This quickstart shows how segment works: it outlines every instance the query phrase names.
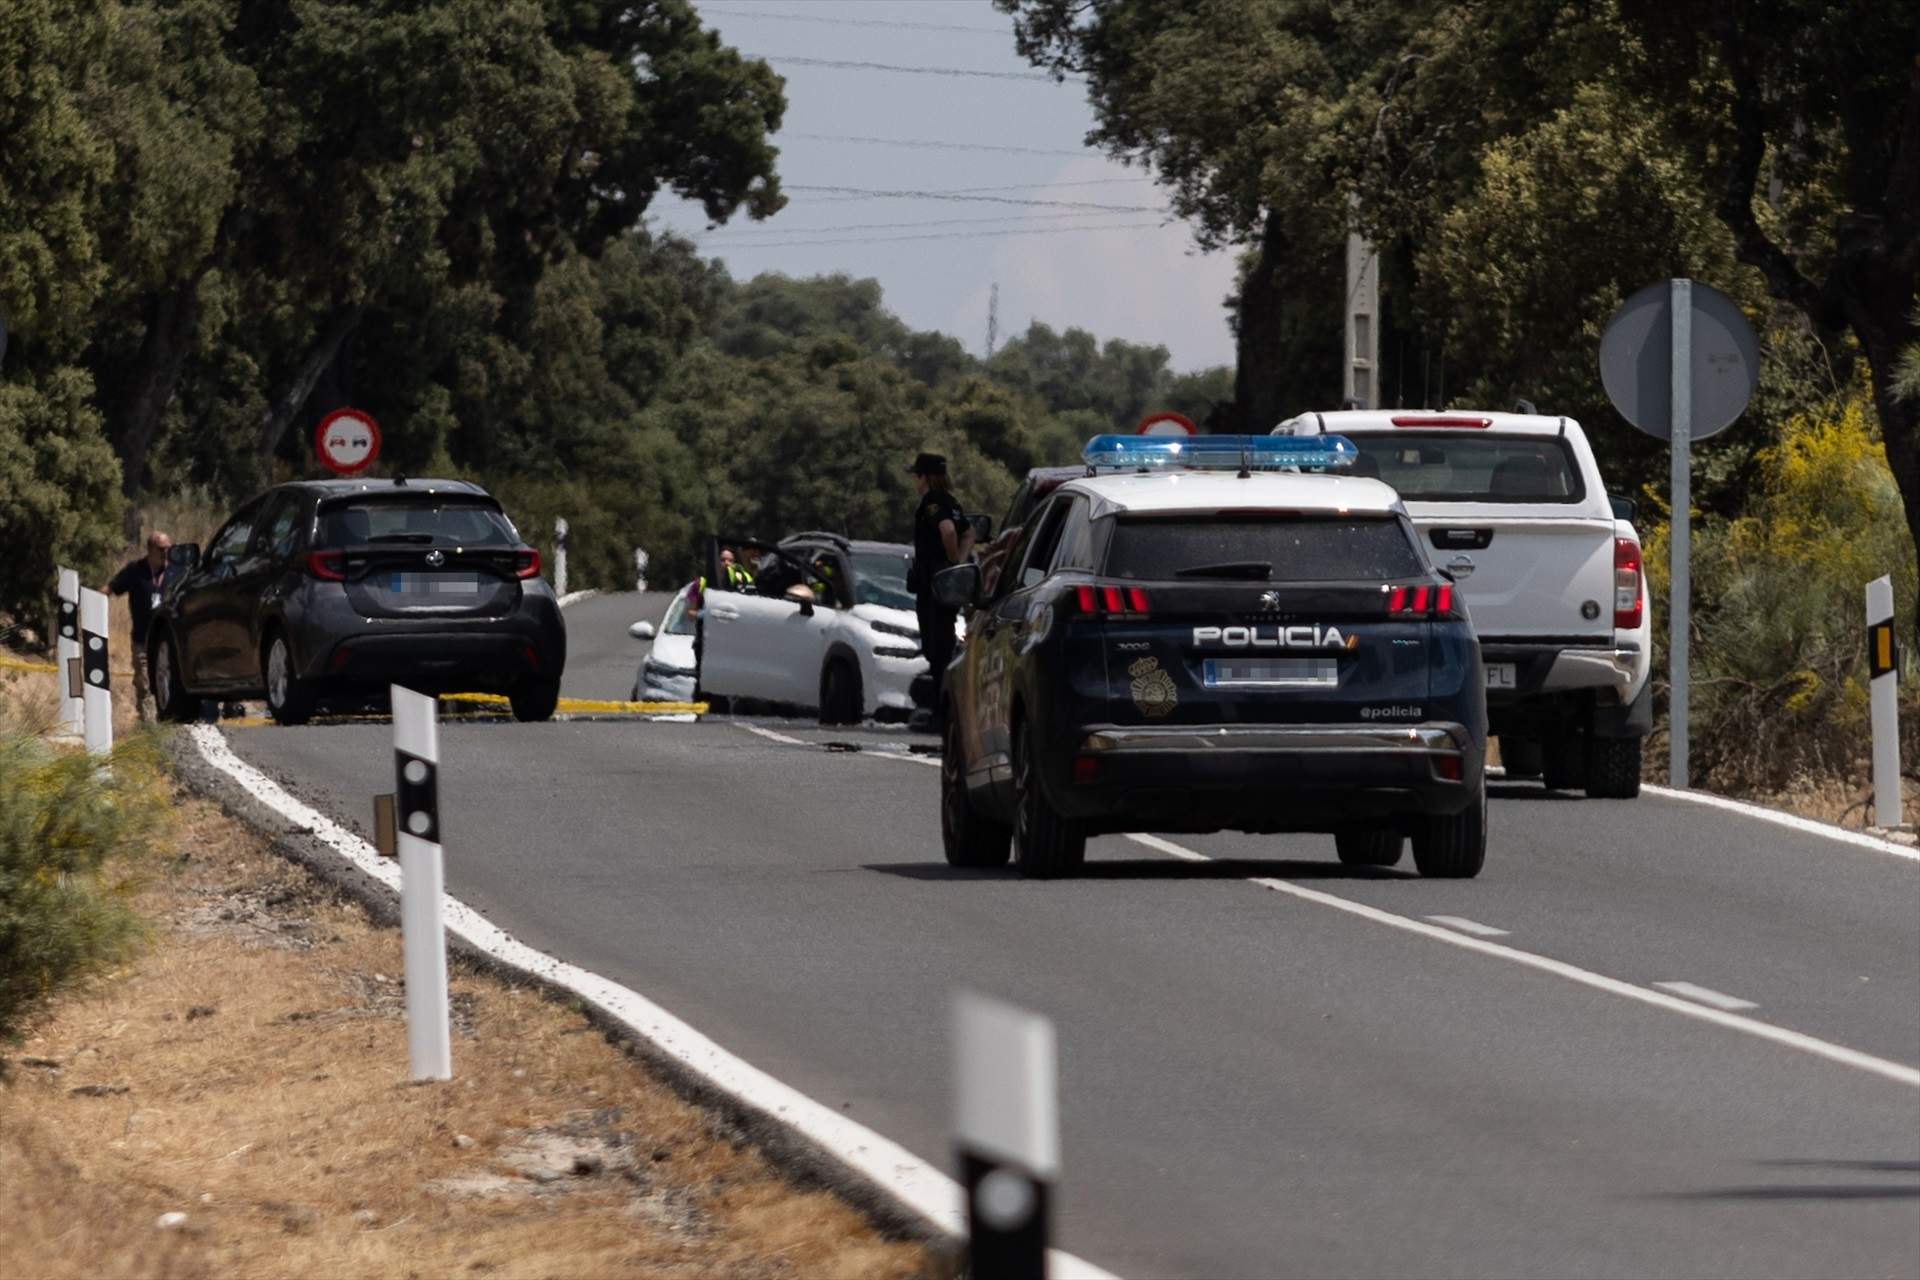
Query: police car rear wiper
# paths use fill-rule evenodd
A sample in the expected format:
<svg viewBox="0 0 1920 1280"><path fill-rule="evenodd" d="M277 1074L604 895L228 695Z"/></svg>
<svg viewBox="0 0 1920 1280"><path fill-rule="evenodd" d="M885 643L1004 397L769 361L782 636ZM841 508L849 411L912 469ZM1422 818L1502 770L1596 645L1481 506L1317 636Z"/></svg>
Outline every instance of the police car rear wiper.
<svg viewBox="0 0 1920 1280"><path fill-rule="evenodd" d="M1176 571L1175 577L1205 577L1252 580L1270 580L1273 566L1267 562L1247 561L1243 562L1230 562L1188 567Z"/></svg>

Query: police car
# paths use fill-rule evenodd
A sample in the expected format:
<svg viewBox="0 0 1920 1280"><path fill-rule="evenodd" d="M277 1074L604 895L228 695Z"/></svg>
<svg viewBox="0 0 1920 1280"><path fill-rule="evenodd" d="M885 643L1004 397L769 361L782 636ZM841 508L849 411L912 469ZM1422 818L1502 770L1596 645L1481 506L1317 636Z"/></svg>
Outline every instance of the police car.
<svg viewBox="0 0 1920 1280"><path fill-rule="evenodd" d="M952 865L990 868L1013 858L1026 875L1070 875L1082 864L1088 836L1119 831L1330 832L1343 863L1392 866L1410 837L1416 866L1426 876L1473 877L1484 864L1486 708L1479 647L1455 584L1433 567L1396 493L1382 482L1340 474L1357 450L1337 434L1310 438L1101 436L1086 446L1087 475L1061 485L1027 523L994 589L982 597L978 566L960 564L937 575L934 589L948 604L972 606L965 649L946 673L947 720L941 794L944 852Z"/></svg>

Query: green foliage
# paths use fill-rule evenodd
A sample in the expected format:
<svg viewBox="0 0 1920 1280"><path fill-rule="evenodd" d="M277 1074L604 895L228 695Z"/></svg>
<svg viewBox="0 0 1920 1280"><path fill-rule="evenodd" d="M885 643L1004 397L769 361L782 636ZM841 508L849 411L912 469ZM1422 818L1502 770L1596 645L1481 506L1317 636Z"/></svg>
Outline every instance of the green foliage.
<svg viewBox="0 0 1920 1280"><path fill-rule="evenodd" d="M140 937L140 923L130 907L131 875L151 849L168 813L152 743L139 739L117 751L109 773L84 753L54 751L36 734L0 728L0 1042L18 1038L30 1019L53 995L77 985L123 958Z"/></svg>

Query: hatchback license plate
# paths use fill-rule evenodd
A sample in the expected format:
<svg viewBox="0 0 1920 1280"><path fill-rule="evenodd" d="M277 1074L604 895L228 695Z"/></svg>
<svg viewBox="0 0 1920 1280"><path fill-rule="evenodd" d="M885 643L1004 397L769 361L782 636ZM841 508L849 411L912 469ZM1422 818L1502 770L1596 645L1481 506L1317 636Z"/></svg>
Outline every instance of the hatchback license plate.
<svg viewBox="0 0 1920 1280"><path fill-rule="evenodd" d="M470 572L430 574L396 571L388 574L387 589L397 594L435 596L469 596L479 593L480 587L478 575Z"/></svg>
<svg viewBox="0 0 1920 1280"><path fill-rule="evenodd" d="M1494 663L1485 665L1485 687L1489 689L1514 689L1517 685L1517 663Z"/></svg>
<svg viewBox="0 0 1920 1280"><path fill-rule="evenodd" d="M1338 662L1331 658L1290 658L1285 659L1231 660L1207 659L1203 665L1203 683L1210 688L1333 688L1338 686Z"/></svg>

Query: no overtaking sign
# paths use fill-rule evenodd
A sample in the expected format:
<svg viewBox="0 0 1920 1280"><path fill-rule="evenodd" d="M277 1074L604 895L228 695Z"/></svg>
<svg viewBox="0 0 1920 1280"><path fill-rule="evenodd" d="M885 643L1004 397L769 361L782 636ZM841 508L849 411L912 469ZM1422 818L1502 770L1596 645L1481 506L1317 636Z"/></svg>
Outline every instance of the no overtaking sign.
<svg viewBox="0 0 1920 1280"><path fill-rule="evenodd" d="M381 441L380 430L371 415L355 409L338 409L325 416L319 424L314 437L315 452L322 465L339 475L350 476L363 471L378 458Z"/></svg>

